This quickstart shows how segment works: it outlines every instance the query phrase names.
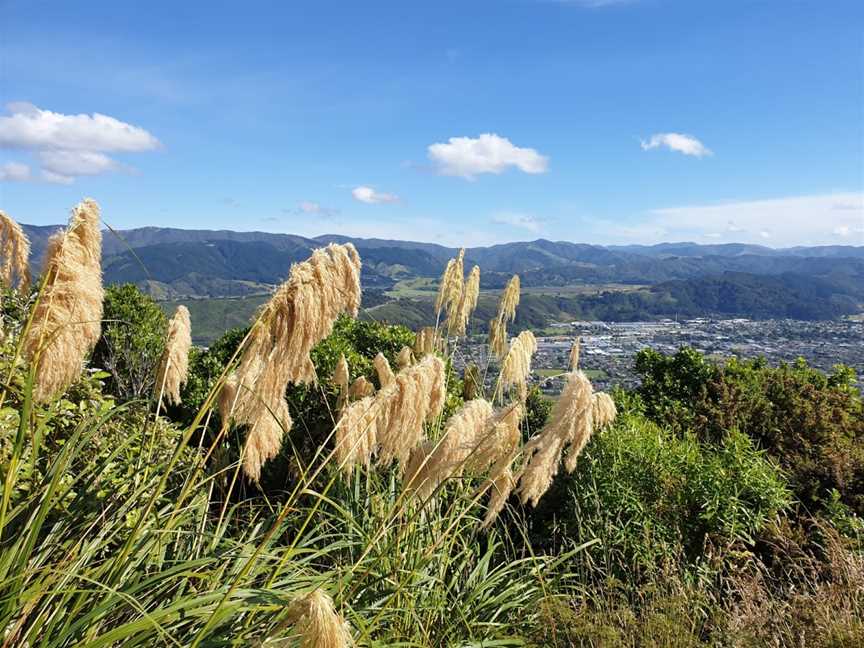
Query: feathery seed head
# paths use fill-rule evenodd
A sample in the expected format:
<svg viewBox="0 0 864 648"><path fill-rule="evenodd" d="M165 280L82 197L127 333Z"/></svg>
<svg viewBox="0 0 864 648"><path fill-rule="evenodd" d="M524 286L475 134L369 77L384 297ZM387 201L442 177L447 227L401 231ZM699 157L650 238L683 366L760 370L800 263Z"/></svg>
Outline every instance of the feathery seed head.
<svg viewBox="0 0 864 648"><path fill-rule="evenodd" d="M577 337L572 346L569 357L569 369L572 371L577 370L578 368L580 356L581 338Z"/></svg>
<svg viewBox="0 0 864 648"><path fill-rule="evenodd" d="M186 306L180 305L169 323L165 347L158 367L156 385L157 397L161 394L170 403L176 405L181 403L180 390L187 380L189 351L191 347L191 325L190 314Z"/></svg>
<svg viewBox="0 0 864 648"><path fill-rule="evenodd" d="M377 373L380 387L384 388L394 380L395 376L388 361L384 355L380 351L372 361Z"/></svg>
<svg viewBox="0 0 864 648"><path fill-rule="evenodd" d="M349 388L350 376L349 367L344 353L341 353L337 362L331 379L333 384L339 388L341 393L347 393Z"/></svg>
<svg viewBox="0 0 864 648"><path fill-rule="evenodd" d="M11 289L17 285L19 292L23 293L27 291L31 281L29 266L30 242L20 225L10 217L2 210L0 210L0 258L2 258L2 266L0 266L0 282Z"/></svg>
<svg viewBox="0 0 864 648"><path fill-rule="evenodd" d="M438 336L434 327L423 327L415 336L415 341L413 349L415 357L419 358L427 354L433 353L440 348L440 341Z"/></svg>
<svg viewBox="0 0 864 648"><path fill-rule="evenodd" d="M464 284L464 248L459 251L457 258L449 260L442 276L436 300L436 311L439 312L443 309L448 313L454 313L460 301Z"/></svg>
<svg viewBox="0 0 864 648"><path fill-rule="evenodd" d="M373 395L375 392L375 386L364 376L360 376L352 382L348 390L348 397L351 401Z"/></svg>
<svg viewBox="0 0 864 648"><path fill-rule="evenodd" d="M511 343L509 350L502 363L500 380L502 391L512 387L516 387L520 396L523 400L527 393L527 379L531 372L531 359L537 348L536 338L531 331L526 330L520 333Z"/></svg>
<svg viewBox="0 0 864 648"><path fill-rule="evenodd" d="M338 613L335 608L331 597L319 589L317 589L293 601L288 610L288 620L293 623L300 640L299 648L349 648L355 645L347 622Z"/></svg>
<svg viewBox="0 0 864 648"><path fill-rule="evenodd" d="M361 262L354 246L332 244L313 252L308 260L292 266L288 280L279 287L259 315L235 373L236 385L231 398L220 397L220 405L223 422L233 419L236 423L247 426L247 444L257 447L258 452L247 452L244 467L246 474L257 481L262 463L276 454L281 444L282 432L290 429L292 423L284 399L284 393L289 383L311 383L317 381L310 354L314 345L331 333L336 319L342 313L357 314L361 297L360 276ZM258 435L262 436L262 442L255 441Z"/></svg>
<svg viewBox="0 0 864 648"><path fill-rule="evenodd" d="M588 441L593 429L593 387L582 371L572 371L567 376L565 386L560 397L554 406L547 423L538 435L530 440L525 447L525 453L528 458L519 477L518 491L523 503L530 501L534 507L550 487L553 479L557 473L564 448L570 446L565 461L565 466L571 473L575 468L577 458Z"/></svg>
<svg viewBox="0 0 864 648"><path fill-rule="evenodd" d="M101 251L100 210L98 204L90 199L86 199L74 208L67 229L52 236L47 247L43 272L46 277L43 289L34 310L32 323L24 340L24 355L31 362L36 362L35 373L34 399L38 402L46 401L63 391L80 375L84 359L96 343L100 335L103 303L103 291L101 269Z"/></svg>
<svg viewBox="0 0 864 648"><path fill-rule="evenodd" d="M615 420L617 416L617 410L613 399L607 392L596 392L593 397L593 407L592 412L593 418L593 422L595 429L600 429L611 425Z"/></svg>
<svg viewBox="0 0 864 648"><path fill-rule="evenodd" d="M404 346L397 355L396 360L397 367L401 370L406 368L414 363L414 358L411 347Z"/></svg>
<svg viewBox="0 0 864 648"><path fill-rule="evenodd" d="M508 349L508 337L505 323L497 318L490 321L489 328L489 344L491 353L501 361L506 356Z"/></svg>
<svg viewBox="0 0 864 648"><path fill-rule="evenodd" d="M480 280L480 267L475 265L470 272L467 280L464 285L458 304L453 311L448 311L447 327L450 335L464 335L467 329L467 325L471 315L476 307L479 296Z"/></svg>
<svg viewBox="0 0 864 648"><path fill-rule="evenodd" d="M499 301L498 312L497 317L501 322L506 323L515 319L515 313L520 300L520 279L518 275L513 275L506 287Z"/></svg>

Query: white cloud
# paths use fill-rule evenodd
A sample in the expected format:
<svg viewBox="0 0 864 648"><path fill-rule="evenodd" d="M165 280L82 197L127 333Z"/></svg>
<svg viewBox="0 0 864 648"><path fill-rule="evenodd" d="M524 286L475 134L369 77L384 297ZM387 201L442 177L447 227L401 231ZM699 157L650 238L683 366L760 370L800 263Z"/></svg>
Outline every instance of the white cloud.
<svg viewBox="0 0 864 648"><path fill-rule="evenodd" d="M315 214L320 213L322 209L320 204L316 202L312 201L301 201L298 206L299 210L304 213L311 214Z"/></svg>
<svg viewBox="0 0 864 648"><path fill-rule="evenodd" d="M514 212L501 212L494 215L491 220L492 224L506 225L527 230L538 234L542 229L542 222L533 215Z"/></svg>
<svg viewBox="0 0 864 648"><path fill-rule="evenodd" d="M160 141L144 129L98 113L91 114L68 115L40 109L28 103L14 102L7 105L9 116L0 117L0 147L33 150L56 149L85 151L128 152L148 151L160 147Z"/></svg>
<svg viewBox="0 0 864 648"><path fill-rule="evenodd" d="M335 217L340 213L338 209L326 207L315 201L304 200L298 203L296 208L287 208L282 210L283 214L296 216L300 215L319 216L323 218L331 218Z"/></svg>
<svg viewBox="0 0 864 648"><path fill-rule="evenodd" d="M725 241L763 243L767 241L776 246L815 245L836 243L839 235L852 244L864 244L864 193L833 193L758 200L727 202L716 204L673 207L651 210L637 226L636 235L648 242L679 240L697 240L720 231ZM845 205L843 209L836 209L837 204Z"/></svg>
<svg viewBox="0 0 864 648"><path fill-rule="evenodd" d="M352 189L351 193L355 200L368 204L397 203L399 200L398 196L389 193L379 192L372 188L367 186L359 186Z"/></svg>
<svg viewBox="0 0 864 648"><path fill-rule="evenodd" d="M51 150L38 152L37 156L41 163L43 170L60 175L70 177L89 175L96 175L117 169L121 165L102 153L87 151Z"/></svg>
<svg viewBox="0 0 864 648"><path fill-rule="evenodd" d="M643 150L649 150L662 147L690 156L701 157L713 155L712 151L705 147L702 142L692 136L678 133L658 133L653 135L647 140L641 140L641 146Z"/></svg>
<svg viewBox="0 0 864 648"><path fill-rule="evenodd" d="M30 168L28 165L16 162L8 162L0 166L0 182L28 182L31 178L31 173Z"/></svg>
<svg viewBox="0 0 864 648"><path fill-rule="evenodd" d="M457 176L472 180L477 175L485 173L500 174L511 166L530 174L538 174L546 172L548 168L548 158L534 149L515 146L506 138L493 134L485 133L476 138L464 137L452 137L445 143L434 143L427 148L428 158L436 165L439 174Z"/></svg>
<svg viewBox="0 0 864 648"><path fill-rule="evenodd" d="M149 151L162 147L160 141L144 129L98 113L69 115L41 109L29 103L17 102L6 105L9 115L0 117L0 148L25 150L35 154L42 164L41 178L47 182L69 184L78 176L96 175L120 169L124 167L104 153L129 153Z"/></svg>
<svg viewBox="0 0 864 648"><path fill-rule="evenodd" d="M43 181L52 184L70 185L74 182L74 178L49 171L42 171L41 177Z"/></svg>

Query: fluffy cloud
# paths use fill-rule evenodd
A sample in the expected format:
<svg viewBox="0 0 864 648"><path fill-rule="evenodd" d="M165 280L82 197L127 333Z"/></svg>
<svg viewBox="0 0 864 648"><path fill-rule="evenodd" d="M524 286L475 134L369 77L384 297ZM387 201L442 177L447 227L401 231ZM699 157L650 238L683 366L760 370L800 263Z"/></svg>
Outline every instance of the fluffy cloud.
<svg viewBox="0 0 864 648"><path fill-rule="evenodd" d="M161 147L159 140L144 129L98 113L69 115L41 109L31 104L18 102L7 104L8 115L0 117L0 148L21 150L33 153L42 165L42 180L69 185L77 176L96 175L120 169L122 165L106 155L106 153L131 153L155 150Z"/></svg>
<svg viewBox="0 0 864 648"><path fill-rule="evenodd" d="M9 162L4 164L0 165L0 181L5 182L25 182L31 179L30 167L25 164L14 162Z"/></svg>
<svg viewBox="0 0 864 648"><path fill-rule="evenodd" d="M376 204L395 203L399 201L398 196L389 193L379 192L372 188L367 186L357 186L352 191L352 195L355 200L368 204Z"/></svg>
<svg viewBox="0 0 864 648"><path fill-rule="evenodd" d="M864 245L864 193L834 193L720 203L711 205L696 205L656 209L648 212L639 220L626 227L616 223L597 223L597 230L603 232L604 238L615 241L629 240L641 243L658 243L662 241L697 241L708 239L729 242L767 244L779 247L799 245L826 245L840 243L855 245ZM843 209L837 209L837 205L844 205Z"/></svg>
<svg viewBox="0 0 864 648"><path fill-rule="evenodd" d="M491 220L492 224L506 225L527 230L538 234L542 228L542 224L540 220L533 215L513 212L502 212L493 216Z"/></svg>
<svg viewBox="0 0 864 648"><path fill-rule="evenodd" d="M662 147L690 156L701 157L713 155L712 151L705 147L702 142L692 136L678 133L658 133L653 135L647 140L641 140L641 146L643 150L649 150Z"/></svg>
<svg viewBox="0 0 864 648"><path fill-rule="evenodd" d="M16 102L6 105L10 116L0 117L0 147L33 150L56 149L86 151L125 152L138 152L156 149L161 145L156 138L145 130L99 113L91 114L68 115L40 109L28 103Z"/></svg>
<svg viewBox="0 0 864 648"><path fill-rule="evenodd" d="M515 146L506 138L486 133L476 138L464 137L454 137L449 139L447 143L436 143L429 146L427 150L428 156L440 174L462 177L471 180L477 175L485 173L499 174L510 167L514 167L526 173L537 174L546 172L548 168L548 158L534 149Z"/></svg>

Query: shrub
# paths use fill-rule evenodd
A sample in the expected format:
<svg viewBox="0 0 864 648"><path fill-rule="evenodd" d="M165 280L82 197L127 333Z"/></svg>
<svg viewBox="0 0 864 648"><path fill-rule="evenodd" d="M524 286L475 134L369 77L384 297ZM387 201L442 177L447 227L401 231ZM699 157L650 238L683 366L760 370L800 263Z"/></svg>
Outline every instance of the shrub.
<svg viewBox="0 0 864 648"><path fill-rule="evenodd" d="M91 365L104 369L109 375L106 385L107 391L124 401L149 397L153 390L157 367L164 348L167 325L167 317L155 301L132 284L109 286L105 292L102 333L91 358Z"/></svg>
<svg viewBox="0 0 864 648"><path fill-rule="evenodd" d="M823 508L831 491L838 491L840 500L860 516L864 515L864 407L860 393L854 388L855 374L849 367L838 366L830 376L810 367L802 360L772 368L762 359L748 360L732 359L721 365L714 365L693 349L684 348L668 357L651 350L640 351L636 360L636 367L643 380L639 390L646 414L653 420L682 434L690 430L701 439L720 443L730 429L739 429L778 462L788 474L796 497L809 508Z"/></svg>
<svg viewBox="0 0 864 648"><path fill-rule="evenodd" d="M738 543L750 543L763 525L789 505L789 496L780 472L743 434L732 431L718 446L701 445L694 434L675 435L638 416L625 413L614 427L595 435L580 458L575 473L557 478L552 490L529 517L534 544L552 552L572 543L599 537L602 544L588 552L593 579L613 576L624 581L637 581L680 566L695 572L709 566L713 546L726 547Z"/></svg>

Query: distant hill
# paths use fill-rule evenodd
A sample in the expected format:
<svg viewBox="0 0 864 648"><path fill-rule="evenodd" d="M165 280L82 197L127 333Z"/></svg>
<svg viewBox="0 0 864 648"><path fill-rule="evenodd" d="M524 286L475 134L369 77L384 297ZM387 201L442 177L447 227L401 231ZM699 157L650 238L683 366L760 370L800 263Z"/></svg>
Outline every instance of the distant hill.
<svg viewBox="0 0 864 648"><path fill-rule="evenodd" d="M674 302L681 313L712 312L751 316L778 316L782 313L797 313L796 317L833 317L860 309L864 298L864 247L844 246L802 247L779 249L743 244L702 245L688 242L653 245L604 246L540 240L466 249L466 266L481 265L483 290L500 289L513 273L519 273L524 286L555 292L559 288L576 285L617 283L651 287L643 291L575 298L551 306L549 300L537 304L536 319L603 313L609 318L669 314L668 304ZM397 240L368 239L329 235L313 238L283 234L147 227L117 232L105 231L103 250L104 277L108 283L134 282L160 299L223 298L265 294L286 277L292 263L307 258L312 250L329 242L353 242L362 256L364 288L380 291L389 290L402 280L438 277L457 250L440 245ZM37 266L50 235L58 226L23 226L33 244L33 258ZM402 301L401 306L417 320L426 307ZM384 313L388 304L377 306Z"/></svg>

